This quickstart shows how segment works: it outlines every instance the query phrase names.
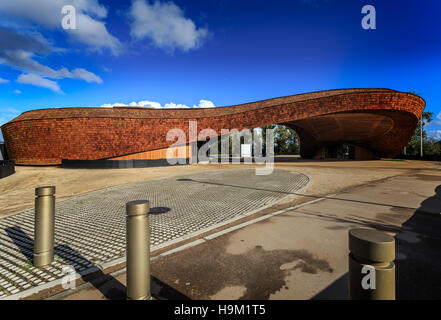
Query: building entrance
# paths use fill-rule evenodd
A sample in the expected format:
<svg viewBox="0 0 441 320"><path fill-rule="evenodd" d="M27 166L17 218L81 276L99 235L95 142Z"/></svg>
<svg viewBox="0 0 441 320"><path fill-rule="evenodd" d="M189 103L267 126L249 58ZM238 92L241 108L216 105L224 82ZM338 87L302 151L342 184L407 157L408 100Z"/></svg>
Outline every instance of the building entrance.
<svg viewBox="0 0 441 320"><path fill-rule="evenodd" d="M326 158L331 159L341 159L354 160L355 158L355 146L347 144L336 144L338 145L327 146L326 149Z"/></svg>

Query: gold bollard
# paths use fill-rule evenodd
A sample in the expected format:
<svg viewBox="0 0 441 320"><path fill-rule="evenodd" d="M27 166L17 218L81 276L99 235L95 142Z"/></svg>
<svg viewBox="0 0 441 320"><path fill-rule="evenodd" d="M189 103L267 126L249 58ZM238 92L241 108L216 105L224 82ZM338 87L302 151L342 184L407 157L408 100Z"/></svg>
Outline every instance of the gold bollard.
<svg viewBox="0 0 441 320"><path fill-rule="evenodd" d="M393 261L395 260L395 239L387 234L371 229L356 228L349 231L349 298L353 300L395 300L395 265Z"/></svg>
<svg viewBox="0 0 441 320"><path fill-rule="evenodd" d="M150 290L150 237L148 213L150 208L149 201L143 200L128 202L126 205L126 261L127 299L132 300L147 300L151 299Z"/></svg>
<svg viewBox="0 0 441 320"><path fill-rule="evenodd" d="M33 262L34 266L41 267L52 263L54 259L54 239L55 217L55 186L46 186L44 187L39 187L35 189L35 209L34 244L34 255Z"/></svg>

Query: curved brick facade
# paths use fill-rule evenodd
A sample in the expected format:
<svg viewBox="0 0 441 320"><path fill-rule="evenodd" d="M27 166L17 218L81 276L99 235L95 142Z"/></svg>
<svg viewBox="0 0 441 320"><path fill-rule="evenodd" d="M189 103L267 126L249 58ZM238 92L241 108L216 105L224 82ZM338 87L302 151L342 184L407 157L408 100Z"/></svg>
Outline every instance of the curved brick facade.
<svg viewBox="0 0 441 320"><path fill-rule="evenodd" d="M385 89L343 89L310 93L284 97L227 107L204 109L161 109L126 107L102 108L64 108L33 110L24 113L1 127L9 157L18 164L40 165L61 163L61 159L84 160L119 158L147 152L166 148L174 142L165 140L168 130L172 128L182 129L189 136L189 121L197 120L198 131L207 128L211 128L220 133L221 129L250 129L271 124L285 124L295 129L299 136L302 157L312 157L327 144L338 142L351 143L381 157L390 157L396 155L407 143L414 131L419 117L425 106L424 100L416 95Z"/></svg>

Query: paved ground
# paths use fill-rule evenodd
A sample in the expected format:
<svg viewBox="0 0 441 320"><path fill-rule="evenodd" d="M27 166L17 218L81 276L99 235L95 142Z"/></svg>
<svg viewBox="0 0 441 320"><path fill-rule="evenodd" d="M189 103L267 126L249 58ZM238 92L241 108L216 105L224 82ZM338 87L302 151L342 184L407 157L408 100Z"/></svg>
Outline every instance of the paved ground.
<svg viewBox="0 0 441 320"><path fill-rule="evenodd" d="M200 244L158 259L152 263L153 291L159 298L187 297L193 299L347 299L348 248L347 237L348 230L355 227L375 228L396 236L396 253L397 299L441 299L441 170L434 169L415 171L350 188L329 198L320 198L308 193L308 189L302 194L306 200L317 199L315 202L298 206L266 219L212 239L206 239ZM125 273L95 283L95 287L88 288L67 297L67 299L110 299L124 298ZM264 212L271 213L281 208L277 206Z"/></svg>
<svg viewBox="0 0 441 320"><path fill-rule="evenodd" d="M166 167L131 169L68 169L56 167L30 167L16 166L16 173L0 180L0 217L32 208L34 204L34 188L43 185L57 185L57 200L65 199L73 196L114 186L156 178L168 177L213 170L226 170L239 167L245 168L253 166L243 164L237 165L209 165L170 166ZM300 160L294 157L276 157L276 168L305 173L312 178L312 184L307 188L316 194L325 194L343 188L399 174L406 171L437 167L437 163L420 161L324 161Z"/></svg>
<svg viewBox="0 0 441 320"><path fill-rule="evenodd" d="M49 267L35 268L29 263L32 259L34 209L0 219L0 298L4 298L28 289L48 283L62 277L62 267L67 264L73 266L77 272L123 257L125 253L125 205L128 201L144 199L150 200L151 204L150 226L152 250L230 221L241 218L291 195L307 185L309 178L304 174L283 170L275 170L270 176L255 176L255 170L238 168L230 170L200 172L184 176L151 180L117 186L80 195L56 203L56 232L55 237L57 261Z"/></svg>
<svg viewBox="0 0 441 320"><path fill-rule="evenodd" d="M410 208L418 208L422 199L432 197L437 177L427 177L439 175L441 165L436 162L383 160L377 161L307 161L286 157L276 158L276 168L288 171L302 172L311 178L310 183L302 190L301 195L294 195L284 199L272 206L244 219L253 219L261 215L284 209L289 211L267 221L272 223L261 222L240 231L251 230L247 235L250 239L244 238L237 240L229 235L218 248L224 247L217 256L221 258L222 250L228 250L237 253L229 247L241 248L246 243L250 253L239 252L240 255L253 258L242 260L250 263L263 252L272 251L276 260L288 250L299 250L299 246L311 253L315 259L327 261L333 272L326 271L327 265L323 265L316 274L299 273L299 268L290 271L292 264L282 266L284 273L297 274L298 279L306 277L306 284L301 281L294 286L287 282L286 289L282 289L270 294L271 298L279 296L283 298L340 297L346 286L345 278L347 238L347 228L358 223L346 217L348 210L357 210L369 205L362 202L354 202L355 207L349 206L347 211L343 205L333 208L337 212L323 210L323 215L319 210L315 216L302 217L298 207L294 218L287 219L284 215L292 215L292 210L287 209L302 203L347 190L353 191L360 186L374 184L381 180L404 175L410 176L421 175L426 177L417 181L424 190ZM52 167L17 167L17 173L0 181L0 215L5 215L33 207L34 188L43 185L57 185L57 199L68 199L72 196L123 184L150 180L163 177L176 179L182 175L220 170L229 171L239 168L254 168L254 165L215 165L214 164L155 168L102 170L75 170ZM181 275L173 280L158 273L154 282L157 294L166 298L183 297L182 292L193 298L205 297L208 293ZM117 279L107 275L92 281L101 291L85 290L70 297L95 299L108 298L121 298L125 296L124 288L125 275L121 274ZM436 241L427 245L414 247L423 253L414 255L419 257L407 266L412 270L422 271L420 267L431 263L426 257L437 259L432 253L440 250ZM415 228L425 225L425 229L432 224L437 226L436 222L414 223L420 219L420 215L413 214L414 210L406 215L395 210L393 216L384 214L385 205L361 210L368 213L383 212L383 217L395 217L399 224L405 222L408 216L413 215L409 223ZM21 266L18 272L27 272L29 265L23 266L23 256L30 256L29 247L31 233L28 228L25 234L29 238L23 237L23 230L9 229L12 239L18 231L19 239L26 239L27 246L18 243L23 249L17 257ZM230 285L209 296L213 298L227 296L233 298L241 297L246 291L244 285ZM388 200L399 202L406 197L406 186L402 184L400 191L382 195L381 184L379 191L374 193ZM435 278L424 270L421 272L406 272L407 275L412 275L408 283L412 282L417 273L427 278L415 282L429 283L431 278ZM71 247L60 246L57 251L63 264L68 261ZM434 286L420 286L419 297L430 288L436 288L436 280ZM321 235L325 236L326 242L313 240ZM51 280L38 276L36 281L46 282ZM261 224L266 224L261 233L256 227ZM306 259L312 256L305 256L303 251L297 255ZM157 256L158 261L174 261ZM387 224L374 219L375 225ZM84 258L83 264L94 262ZM335 219L340 214L344 215L344 219ZM252 251L252 244L257 247L258 251ZM169 249L164 248L154 252L162 252ZM213 244L222 237L208 242ZM418 231L421 235L430 231ZM308 276L315 280L309 283ZM362 199L364 195L353 195ZM210 236L202 235L207 241ZM333 225L337 221L343 225ZM18 281L23 279L10 277ZM333 259L342 260L337 263ZM404 235L409 238L409 232ZM213 260L217 257L207 257ZM11 264L16 268L18 264ZM332 259L326 260L329 255ZM337 290L340 286L343 290Z"/></svg>

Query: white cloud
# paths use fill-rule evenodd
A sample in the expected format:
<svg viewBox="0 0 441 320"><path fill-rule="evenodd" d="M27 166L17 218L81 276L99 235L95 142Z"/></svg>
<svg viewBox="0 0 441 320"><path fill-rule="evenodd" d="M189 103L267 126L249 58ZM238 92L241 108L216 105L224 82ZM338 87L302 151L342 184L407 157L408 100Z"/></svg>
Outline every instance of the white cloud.
<svg viewBox="0 0 441 320"><path fill-rule="evenodd" d="M1 1L0 6L0 12L19 19L33 22L48 28L53 28L57 26L60 26L62 17L61 8L66 5L73 5L78 10L91 14L100 18L105 18L107 15L107 11L105 7L99 4L98 0L37 0L39 1L31 0L16 0L12 1Z"/></svg>
<svg viewBox="0 0 441 320"><path fill-rule="evenodd" d="M101 83L103 82L101 78L93 73L86 70L86 69L81 68L77 68L73 70L72 71L73 77L77 79L81 79L88 82L88 83L92 82Z"/></svg>
<svg viewBox="0 0 441 320"><path fill-rule="evenodd" d="M176 104L172 102L168 103L167 103L162 107L165 109L173 109L180 108L178 109L186 108L190 108L189 106L182 104Z"/></svg>
<svg viewBox="0 0 441 320"><path fill-rule="evenodd" d="M428 132L428 136L432 137L436 140L441 140L441 130L431 130L429 131Z"/></svg>
<svg viewBox="0 0 441 320"><path fill-rule="evenodd" d="M16 117L21 113L21 111L11 108L1 108L0 106L0 126L6 123ZM0 141L3 141L3 138L1 130L0 131Z"/></svg>
<svg viewBox="0 0 441 320"><path fill-rule="evenodd" d="M4 111L11 114L17 114L17 115L21 113L22 112L14 108L3 108L5 109L1 109Z"/></svg>
<svg viewBox="0 0 441 320"><path fill-rule="evenodd" d="M0 84L8 83L11 81L6 79L1 78L0 79Z"/></svg>
<svg viewBox="0 0 441 320"><path fill-rule="evenodd" d="M104 48L109 49L113 55L120 55L122 48L120 41L109 33L108 33L104 23L100 21L95 20L88 16L83 14L79 14L77 18L77 29L68 31L68 33L74 37L79 41L85 44L94 51L100 51Z"/></svg>
<svg viewBox="0 0 441 320"><path fill-rule="evenodd" d="M10 67L24 72L36 74L40 76L55 79L61 79L65 78L76 79L80 79L89 82L103 83L102 79L93 73L83 68L77 68L71 71L64 67L57 70L42 64L34 60L35 53L40 55L48 54L56 49L52 48L44 38L39 34L32 34L20 32L5 28L0 28L0 64L6 65Z"/></svg>
<svg viewBox="0 0 441 320"><path fill-rule="evenodd" d="M435 118L434 120L429 123L425 122L425 127L430 127L437 126L441 125L441 111Z"/></svg>
<svg viewBox="0 0 441 320"><path fill-rule="evenodd" d="M200 108L214 108L215 106L213 102L211 101L205 100L201 99L203 100L200 100L200 102L198 106Z"/></svg>
<svg viewBox="0 0 441 320"><path fill-rule="evenodd" d="M13 91L15 92L13 93L17 94L21 94L22 92L19 90L17 89Z"/></svg>
<svg viewBox="0 0 441 320"><path fill-rule="evenodd" d="M106 108L111 108L115 106L127 106L126 104L120 103L116 103L112 104L104 104L99 107Z"/></svg>
<svg viewBox="0 0 441 320"><path fill-rule="evenodd" d="M18 77L17 81L18 83L34 85L37 86L47 88L53 91L58 93L62 93L62 92L57 82L42 77L36 74L22 74Z"/></svg>
<svg viewBox="0 0 441 320"><path fill-rule="evenodd" d="M3 18L16 20L20 20L25 23L37 24L45 28L62 30L61 23L63 16L61 12L61 8L66 5L72 5L76 8L77 26L77 30L65 30L67 34L76 40L88 46L93 50L109 49L114 55L118 55L121 49L121 45L120 41L109 33L102 19L106 18L107 14L107 9L96 0L37 0L20 0L6 1L2 0L0 3L0 14Z"/></svg>
<svg viewBox="0 0 441 320"><path fill-rule="evenodd" d="M51 78L57 79L69 77L72 77L72 75L66 68L62 68L58 70L55 70L47 66L43 65L32 59L34 55L32 52L25 51L21 50L9 50L1 51L0 49L0 63L22 71L34 72Z"/></svg>
<svg viewBox="0 0 441 320"><path fill-rule="evenodd" d="M197 28L194 22L184 16L184 12L176 5L172 2L161 3L160 1L156 1L151 5L149 1L141 0L135 0L131 6L129 15L132 20L131 27L131 35L137 40L148 38L152 41L154 45L162 49L173 50L176 48L186 51L199 47L208 34L207 29L201 28Z"/></svg>
<svg viewBox="0 0 441 320"><path fill-rule="evenodd" d="M128 105L131 106L147 107L156 108L162 108L161 104L157 102L149 101L145 100L143 101L136 102L132 102Z"/></svg>
<svg viewBox="0 0 441 320"><path fill-rule="evenodd" d="M144 107L160 109L164 109L187 108L192 108L184 104L178 104L171 102L166 104L162 106L159 102L155 102L146 100L141 100L143 101L135 102L135 101L128 104L121 103L105 104L101 105L100 107L110 108L113 107L117 106L140 107ZM215 106L213 102L208 100L205 100L201 99L198 105L193 105L192 109L193 108L214 108Z"/></svg>

